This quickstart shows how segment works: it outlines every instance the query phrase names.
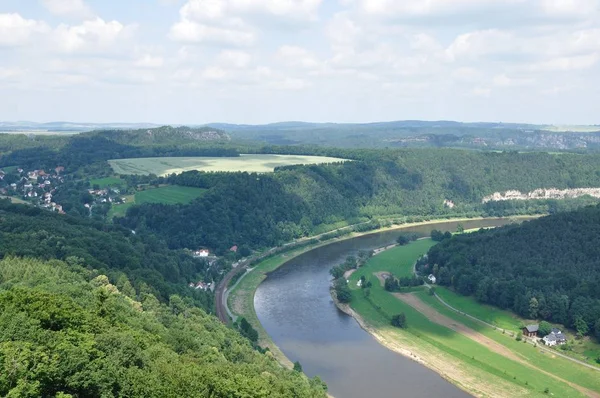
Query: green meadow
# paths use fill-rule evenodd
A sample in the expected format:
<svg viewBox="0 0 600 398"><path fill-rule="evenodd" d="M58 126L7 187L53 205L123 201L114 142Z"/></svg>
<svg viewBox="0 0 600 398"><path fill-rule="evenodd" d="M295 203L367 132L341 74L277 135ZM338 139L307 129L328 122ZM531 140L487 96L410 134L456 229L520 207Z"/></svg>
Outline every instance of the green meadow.
<svg viewBox="0 0 600 398"><path fill-rule="evenodd" d="M203 195L207 190L193 187L173 186L165 186L163 187L146 189L146 190L138 192L134 195L126 196L126 203L122 204L113 205L108 214L108 218L123 217L131 206L147 203L176 204L186 204Z"/></svg>
<svg viewBox="0 0 600 398"><path fill-rule="evenodd" d="M138 192L135 195L135 204L153 203L172 204L186 204L203 195L206 191L206 189L192 187L176 186L164 186L166 187L153 188Z"/></svg>
<svg viewBox="0 0 600 398"><path fill-rule="evenodd" d="M498 308L477 302L474 297L460 295L445 287L435 286L436 293L448 304L461 311L491 324L500 328L517 332L527 321L521 319L517 316L509 311L502 310Z"/></svg>
<svg viewBox="0 0 600 398"><path fill-rule="evenodd" d="M93 188L93 186L97 185L102 189L109 187L117 187L124 186L125 182L119 178L117 177L107 177L103 178L93 179L90 180L90 184Z"/></svg>
<svg viewBox="0 0 600 398"><path fill-rule="evenodd" d="M544 392L547 388L553 396L570 397L585 396L580 392L562 381L498 353L464 335L430 320L416 309L400 300L385 290L373 274L377 272L390 272L397 276L411 276L413 263L433 245L432 240L421 240L405 246L395 248L374 257L363 267L350 277L350 285L353 295L351 306L370 325L378 330L393 334L401 341L407 341L419 347L420 351L432 353L451 360L454 366L479 379L482 384L492 385L500 391L504 390L510 395L508 388L513 387L527 392L526 396L547 396ZM441 313L499 342L518 355L551 373L596 391L600 391L600 377L592 371L562 359L553 358L549 355L541 353L533 346L519 342L491 328L481 325L477 326L475 321L463 322L463 317L448 309L427 293L425 288L419 288L416 295ZM406 313L407 329L395 329L390 326L390 317L401 312ZM369 297L365 297L364 290L356 287L357 280L363 275L373 282ZM452 380L458 384L464 384L462 380Z"/></svg>

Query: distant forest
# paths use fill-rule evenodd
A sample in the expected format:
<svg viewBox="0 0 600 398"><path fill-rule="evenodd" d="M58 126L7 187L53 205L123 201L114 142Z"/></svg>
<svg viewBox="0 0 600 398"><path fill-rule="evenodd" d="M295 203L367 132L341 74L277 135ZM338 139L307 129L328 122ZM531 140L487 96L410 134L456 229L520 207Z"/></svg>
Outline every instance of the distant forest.
<svg viewBox="0 0 600 398"><path fill-rule="evenodd" d="M600 206L591 206L576 211L561 213L525 223L519 226L513 225L491 230L484 230L474 233L455 236L433 247L428 254L427 267L421 268L425 272L432 272L437 276L439 285L450 286L463 295L473 295L478 301L511 310L526 318L541 319L565 325L578 331L580 335L593 334L600 340Z"/></svg>

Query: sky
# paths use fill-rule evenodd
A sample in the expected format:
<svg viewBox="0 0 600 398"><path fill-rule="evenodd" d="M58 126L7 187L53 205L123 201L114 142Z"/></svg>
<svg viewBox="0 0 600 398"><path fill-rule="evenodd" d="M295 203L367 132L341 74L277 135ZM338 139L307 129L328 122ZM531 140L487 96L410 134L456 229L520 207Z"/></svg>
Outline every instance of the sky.
<svg viewBox="0 0 600 398"><path fill-rule="evenodd" d="M189 124L220 122L256 124L280 121L363 122L411 119L566 124L600 124L600 0L49 0L0 0L0 120L10 121L139 122Z"/></svg>

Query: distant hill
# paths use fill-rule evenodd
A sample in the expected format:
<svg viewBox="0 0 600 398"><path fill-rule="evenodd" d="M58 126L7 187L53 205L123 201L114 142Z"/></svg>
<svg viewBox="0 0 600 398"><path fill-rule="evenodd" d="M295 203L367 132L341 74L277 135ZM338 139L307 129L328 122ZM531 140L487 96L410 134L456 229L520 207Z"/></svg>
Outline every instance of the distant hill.
<svg viewBox="0 0 600 398"><path fill-rule="evenodd" d="M525 150L582 151L600 149L600 126L553 126L510 123L480 122L466 123L451 121L429 121L407 120L399 121L350 124L324 123L285 122L262 125L243 125L216 123L208 126L221 129L229 133L233 140L256 141L271 145L314 145L335 147L356 148L445 147L487 150Z"/></svg>
<svg viewBox="0 0 600 398"><path fill-rule="evenodd" d="M146 128L133 130L120 130L116 129L110 130L103 130L91 132L83 135L102 137L124 145L142 146L149 145L179 145L189 143L220 141L231 141L230 136L222 130L211 127L194 127L194 128L182 126L178 127L166 126L150 129Z"/></svg>

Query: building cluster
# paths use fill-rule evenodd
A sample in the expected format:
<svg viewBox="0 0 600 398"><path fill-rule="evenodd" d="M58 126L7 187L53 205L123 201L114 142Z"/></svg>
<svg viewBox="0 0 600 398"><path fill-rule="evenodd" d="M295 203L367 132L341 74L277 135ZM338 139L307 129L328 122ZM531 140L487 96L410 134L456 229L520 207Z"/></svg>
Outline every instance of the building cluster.
<svg viewBox="0 0 600 398"><path fill-rule="evenodd" d="M64 214L64 212L61 205L54 202L53 197L57 187L65 182L61 174L64 170L64 167L60 166L49 172L42 170L26 170L19 168L10 173L0 170L0 195L3 195L22 198L47 209Z"/></svg>
<svg viewBox="0 0 600 398"><path fill-rule="evenodd" d="M551 346L562 345L567 343L567 338L565 334L563 334L561 330L557 328L552 328L550 333L543 337L542 340L546 346ZM522 332L524 336L534 338L539 337L539 324L526 325L528 326L523 327Z"/></svg>
<svg viewBox="0 0 600 398"><path fill-rule="evenodd" d="M107 188L105 189L99 189L97 190L93 189L89 189L88 192L94 199L94 203L87 203L86 202L85 207L90 208L95 203L102 204L108 203L117 204L121 204L126 202L125 198L120 196L122 192L118 189L114 188Z"/></svg>
<svg viewBox="0 0 600 398"><path fill-rule="evenodd" d="M198 290L206 291L210 290L211 292L214 291L214 284L211 282L206 283L202 281L198 281L200 282L194 283L193 282L189 284L189 287Z"/></svg>

